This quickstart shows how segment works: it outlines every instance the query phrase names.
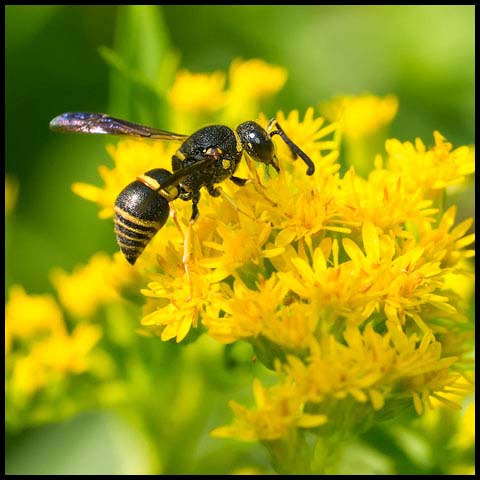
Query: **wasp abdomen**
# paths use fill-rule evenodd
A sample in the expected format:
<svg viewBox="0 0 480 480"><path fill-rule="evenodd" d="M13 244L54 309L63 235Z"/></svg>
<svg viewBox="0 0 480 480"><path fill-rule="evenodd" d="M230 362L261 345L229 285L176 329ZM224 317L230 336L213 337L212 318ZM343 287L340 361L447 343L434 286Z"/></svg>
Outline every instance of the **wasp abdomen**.
<svg viewBox="0 0 480 480"><path fill-rule="evenodd" d="M115 213L114 220L117 243L129 263L133 265L156 233L162 228L169 216L169 201L159 194L155 192L152 187L140 180L136 180L123 189L116 200L114 209ZM146 173L144 176L153 180L152 184L159 184L171 175L168 171L161 169L156 169Z"/></svg>

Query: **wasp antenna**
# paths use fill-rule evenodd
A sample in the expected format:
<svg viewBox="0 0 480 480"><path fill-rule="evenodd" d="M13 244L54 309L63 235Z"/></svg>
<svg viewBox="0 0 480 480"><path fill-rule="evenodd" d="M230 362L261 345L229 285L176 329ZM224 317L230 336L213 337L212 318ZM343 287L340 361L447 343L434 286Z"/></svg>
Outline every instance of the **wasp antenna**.
<svg viewBox="0 0 480 480"><path fill-rule="evenodd" d="M315 172L315 166L312 160L288 137L282 128L276 120L272 119L269 123L267 129L270 136L279 135L282 139L288 146L292 152L295 156L299 156L304 161L308 168L306 174L310 176Z"/></svg>

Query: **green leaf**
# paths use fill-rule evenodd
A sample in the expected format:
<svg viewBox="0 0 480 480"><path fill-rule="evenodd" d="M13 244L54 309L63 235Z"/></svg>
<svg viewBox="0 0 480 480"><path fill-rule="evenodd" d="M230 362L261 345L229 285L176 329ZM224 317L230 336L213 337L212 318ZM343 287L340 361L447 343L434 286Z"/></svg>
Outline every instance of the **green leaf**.
<svg viewBox="0 0 480 480"><path fill-rule="evenodd" d="M166 118L167 108L165 96L173 78L177 64L175 56L170 50L170 43L160 7L153 5L127 5L118 7L118 15L114 46L114 50L103 47L100 52L103 58L113 67L111 75L110 114L149 125L166 128Z"/></svg>

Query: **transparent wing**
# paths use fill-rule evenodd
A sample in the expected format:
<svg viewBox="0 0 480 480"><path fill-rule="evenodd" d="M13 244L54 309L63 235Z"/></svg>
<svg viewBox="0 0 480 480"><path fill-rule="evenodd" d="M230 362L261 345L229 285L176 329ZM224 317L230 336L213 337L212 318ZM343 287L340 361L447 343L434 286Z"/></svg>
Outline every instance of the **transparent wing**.
<svg viewBox="0 0 480 480"><path fill-rule="evenodd" d="M99 113L75 112L68 112L55 117L50 123L50 130L58 132L66 132L96 134L125 135L161 140L184 141L188 136L186 135L174 133L138 124Z"/></svg>

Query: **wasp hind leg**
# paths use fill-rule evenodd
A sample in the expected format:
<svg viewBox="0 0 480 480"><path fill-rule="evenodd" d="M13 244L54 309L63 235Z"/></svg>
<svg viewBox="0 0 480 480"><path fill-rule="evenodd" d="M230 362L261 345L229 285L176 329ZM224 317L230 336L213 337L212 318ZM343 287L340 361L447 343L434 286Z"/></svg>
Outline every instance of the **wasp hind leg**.
<svg viewBox="0 0 480 480"><path fill-rule="evenodd" d="M190 271L190 262L192 254L192 245L193 225L199 216L199 212L198 205L200 198L200 191L194 191L184 195L190 197L185 199L192 200L192 210L191 217L186 228L184 236L184 251L182 261L184 265L184 269L186 274L189 286L189 299L191 299L193 295L193 284Z"/></svg>

